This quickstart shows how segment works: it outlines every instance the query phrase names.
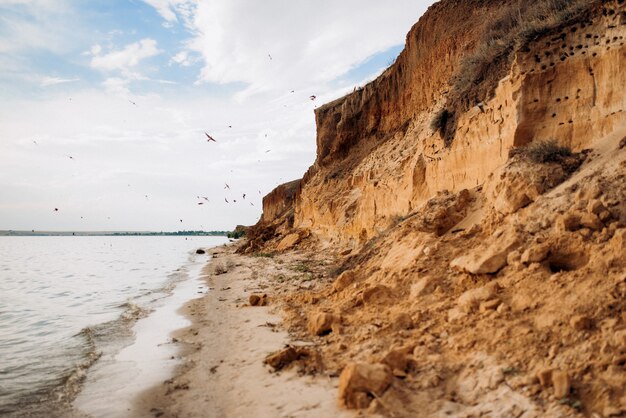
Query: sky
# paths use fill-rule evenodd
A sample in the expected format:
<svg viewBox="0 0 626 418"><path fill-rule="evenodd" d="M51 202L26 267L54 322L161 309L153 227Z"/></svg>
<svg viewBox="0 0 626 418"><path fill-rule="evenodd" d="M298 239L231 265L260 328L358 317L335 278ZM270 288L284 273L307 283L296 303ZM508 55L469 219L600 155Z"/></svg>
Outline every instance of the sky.
<svg viewBox="0 0 626 418"><path fill-rule="evenodd" d="M315 159L315 108L371 81L393 62L403 48L406 34L433 1L395 0L385 3L373 0L0 0L0 230L130 230L134 231L231 230L238 224L252 225L261 217L262 197L278 185L301 177ZM208 142L205 132L216 140Z"/></svg>

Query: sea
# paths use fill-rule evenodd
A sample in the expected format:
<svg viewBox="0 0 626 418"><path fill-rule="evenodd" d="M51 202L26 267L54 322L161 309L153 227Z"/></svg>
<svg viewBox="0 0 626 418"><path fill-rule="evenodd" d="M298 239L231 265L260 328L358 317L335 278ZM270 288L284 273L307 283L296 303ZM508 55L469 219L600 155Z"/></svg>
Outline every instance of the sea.
<svg viewBox="0 0 626 418"><path fill-rule="evenodd" d="M190 324L178 311L184 303L209 291L201 277L201 271L210 259L211 250L196 255L197 248L207 249L226 243L226 237L194 236L75 236L10 237L0 236L0 416L32 417L77 416L109 417L124 416L131 408L132 398L170 376L178 362L176 345L169 333Z"/></svg>

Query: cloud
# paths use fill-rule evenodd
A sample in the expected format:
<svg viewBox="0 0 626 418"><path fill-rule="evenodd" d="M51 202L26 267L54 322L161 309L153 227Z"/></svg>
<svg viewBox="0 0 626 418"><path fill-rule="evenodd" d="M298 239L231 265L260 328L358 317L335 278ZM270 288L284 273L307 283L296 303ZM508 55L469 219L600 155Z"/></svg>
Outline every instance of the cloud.
<svg viewBox="0 0 626 418"><path fill-rule="evenodd" d="M199 75L199 82L222 84L240 82L248 84L246 95L278 90L304 89L319 89L361 63L370 56L404 42L407 31L431 2L427 1L397 0L392 7L381 7L377 0L344 0L340 2L329 0L286 2L279 0L252 2L244 0L212 1L144 0L154 6L166 20L173 18L163 10L173 13L193 4L192 13L184 16L185 25L191 35L182 54L177 54L174 62L186 63L187 53L195 53L202 58L203 65Z"/></svg>
<svg viewBox="0 0 626 418"><path fill-rule="evenodd" d="M80 80L79 78L63 79L64 78L54 77L44 76L41 81L40 85L43 87L46 87L54 85L68 83L75 82Z"/></svg>
<svg viewBox="0 0 626 418"><path fill-rule="evenodd" d="M142 60L155 56L162 52L157 48L157 43L154 39L146 38L136 42L125 46L122 50L112 51L104 55L100 55L102 48L98 45L92 46L91 51L93 55L91 62L91 67L103 71L120 71L127 73L133 68L138 66Z"/></svg>

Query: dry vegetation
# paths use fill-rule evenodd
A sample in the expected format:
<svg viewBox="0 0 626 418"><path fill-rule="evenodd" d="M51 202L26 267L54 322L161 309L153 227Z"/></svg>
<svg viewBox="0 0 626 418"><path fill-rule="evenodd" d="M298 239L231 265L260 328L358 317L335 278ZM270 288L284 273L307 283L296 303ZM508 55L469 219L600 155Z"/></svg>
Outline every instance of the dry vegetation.
<svg viewBox="0 0 626 418"><path fill-rule="evenodd" d="M541 0L530 3L522 0L518 0L500 9L496 15L488 17L492 22L487 29L483 38L476 49L462 60L460 67L451 83L452 88L444 110L439 112L431 125L434 130L438 130L448 145L452 143L455 130L456 115L479 103L487 100L494 91L498 82L505 74L516 50L523 49L530 42L538 37L574 21L578 21L597 4L598 0Z"/></svg>

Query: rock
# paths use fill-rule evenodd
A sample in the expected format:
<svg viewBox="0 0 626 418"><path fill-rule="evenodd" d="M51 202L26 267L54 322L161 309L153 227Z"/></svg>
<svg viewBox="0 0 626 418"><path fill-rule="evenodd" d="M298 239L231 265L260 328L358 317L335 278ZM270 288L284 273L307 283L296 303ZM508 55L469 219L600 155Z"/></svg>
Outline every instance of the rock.
<svg viewBox="0 0 626 418"><path fill-rule="evenodd" d="M606 211L606 207L604 206L600 200L595 199L590 201L589 202L587 206L587 211L592 214L599 215L604 211Z"/></svg>
<svg viewBox="0 0 626 418"><path fill-rule="evenodd" d="M514 235L508 235L497 240L491 245L485 249L478 249L469 254L457 258L452 261L450 265L455 269L473 274L487 274L496 273L501 269L507 265L507 257L509 253L517 248L519 244L517 237Z"/></svg>
<svg viewBox="0 0 626 418"><path fill-rule="evenodd" d="M398 370L405 373L410 359L408 354L412 352L414 347L410 346L405 346L407 347L392 348L382 360L381 363L388 365L392 370Z"/></svg>
<svg viewBox="0 0 626 418"><path fill-rule="evenodd" d="M571 318L569 322L572 327L576 330L581 331L591 328L592 324L592 320L589 318L585 316L581 315L576 315Z"/></svg>
<svg viewBox="0 0 626 418"><path fill-rule="evenodd" d="M575 231L580 228L580 215L576 213L566 213L557 219L556 225L558 230L565 231Z"/></svg>
<svg viewBox="0 0 626 418"><path fill-rule="evenodd" d="M493 285L487 285L482 287L474 289L469 290L465 292L458 298L457 303L460 309L464 312L468 313L473 311L482 303L494 298L496 293Z"/></svg>
<svg viewBox="0 0 626 418"><path fill-rule="evenodd" d="M196 254L205 254L206 252L205 250L201 249L197 249L196 252Z"/></svg>
<svg viewBox="0 0 626 418"><path fill-rule="evenodd" d="M392 294L391 290L389 287L382 285L375 285L377 286L370 287L364 290L360 298L363 304L368 305L377 304L385 301L391 298Z"/></svg>
<svg viewBox="0 0 626 418"><path fill-rule="evenodd" d="M339 323L340 321L336 316L329 313L325 313L315 313L309 317L308 326L308 330L310 334L319 336L324 335L330 333L335 322Z"/></svg>
<svg viewBox="0 0 626 418"><path fill-rule="evenodd" d="M414 326L413 320L409 314L402 312L394 317L392 321L392 325L395 330L405 330L412 329Z"/></svg>
<svg viewBox="0 0 626 418"><path fill-rule="evenodd" d="M249 302L250 306L263 306L267 305L267 294L261 294L263 295L255 294L251 294L249 297Z"/></svg>
<svg viewBox="0 0 626 418"><path fill-rule="evenodd" d="M521 261L526 264L534 263L543 261L547 258L550 251L550 246L546 243L542 243L540 244L536 244L525 250L521 257Z"/></svg>
<svg viewBox="0 0 626 418"><path fill-rule="evenodd" d="M276 371L280 370L292 363L294 361L298 359L298 352L292 347L290 346L277 352L273 353L269 355L265 358L264 363L269 365Z"/></svg>
<svg viewBox="0 0 626 418"><path fill-rule="evenodd" d="M580 216L580 224L584 227L588 228L593 231L597 231L603 229L603 224L598 217L598 216L592 213L585 213Z"/></svg>
<svg viewBox="0 0 626 418"><path fill-rule="evenodd" d="M571 381L568 373L558 370L554 370L551 377L554 388L554 394L556 398L560 399L564 398L569 395L571 385Z"/></svg>
<svg viewBox="0 0 626 418"><path fill-rule="evenodd" d="M493 299L480 303L479 310L481 312L486 312L492 310L496 310L499 305L500 305L501 301L497 299Z"/></svg>
<svg viewBox="0 0 626 418"><path fill-rule="evenodd" d="M539 382L542 387L548 387L553 384L552 383L552 375L554 371L554 369L544 369L539 371L536 375Z"/></svg>
<svg viewBox="0 0 626 418"><path fill-rule="evenodd" d="M344 289L353 283L355 279L355 272L352 270L347 270L340 274L335 280L333 284L333 291L338 292Z"/></svg>
<svg viewBox="0 0 626 418"><path fill-rule="evenodd" d="M434 281L431 277L419 277L415 282L411 284L409 297L412 299L416 299L423 295L427 294L431 292L433 287Z"/></svg>
<svg viewBox="0 0 626 418"><path fill-rule="evenodd" d="M384 393L391 384L392 380L392 376L391 371L387 365L379 364L357 363L349 363L343 370L339 378L339 400L349 409L364 408L368 406L374 396L379 397Z"/></svg>
<svg viewBox="0 0 626 418"><path fill-rule="evenodd" d="M292 233L287 235L278 243L278 244L276 248L277 251L283 251L292 247L301 241L301 237L299 233Z"/></svg>

